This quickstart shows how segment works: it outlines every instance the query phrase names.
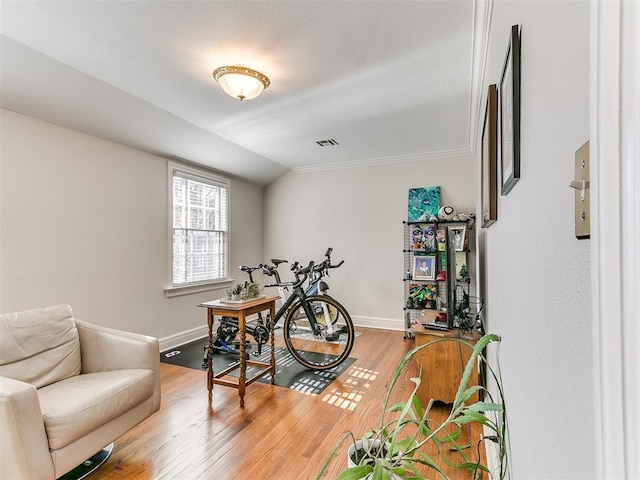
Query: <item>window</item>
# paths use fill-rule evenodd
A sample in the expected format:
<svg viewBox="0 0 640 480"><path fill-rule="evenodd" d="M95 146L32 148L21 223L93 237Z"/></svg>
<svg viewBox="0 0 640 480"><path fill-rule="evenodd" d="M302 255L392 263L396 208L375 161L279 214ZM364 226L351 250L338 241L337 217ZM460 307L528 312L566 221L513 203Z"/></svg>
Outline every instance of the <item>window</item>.
<svg viewBox="0 0 640 480"><path fill-rule="evenodd" d="M172 287L183 287L211 283L227 279L229 250L228 231L229 180L175 165L170 165L171 210L172 214L171 228L172 242L171 267Z"/></svg>

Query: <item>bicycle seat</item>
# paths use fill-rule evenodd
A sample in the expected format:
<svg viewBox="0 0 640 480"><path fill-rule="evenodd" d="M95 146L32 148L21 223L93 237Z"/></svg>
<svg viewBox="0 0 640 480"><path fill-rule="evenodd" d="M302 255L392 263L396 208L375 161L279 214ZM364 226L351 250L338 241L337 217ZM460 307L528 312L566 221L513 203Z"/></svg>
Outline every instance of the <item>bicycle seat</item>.
<svg viewBox="0 0 640 480"><path fill-rule="evenodd" d="M277 266L282 263L288 263L288 261L287 260L277 259L271 259L270 261L276 266Z"/></svg>

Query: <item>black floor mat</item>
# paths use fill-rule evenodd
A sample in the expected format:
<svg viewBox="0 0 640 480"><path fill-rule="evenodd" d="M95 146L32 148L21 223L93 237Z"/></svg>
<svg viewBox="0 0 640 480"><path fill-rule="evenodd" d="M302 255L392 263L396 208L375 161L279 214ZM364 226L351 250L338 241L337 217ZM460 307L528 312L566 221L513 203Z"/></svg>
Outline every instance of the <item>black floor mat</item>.
<svg viewBox="0 0 640 480"><path fill-rule="evenodd" d="M356 359L350 357L340 365L331 369L322 371L313 371L306 368L294 360L286 349L275 346L276 367L275 384L279 386L292 389L306 393L319 394L336 378L348 368ZM208 370L204 361L204 349L207 344L207 339L200 339L161 353L161 362L204 371ZM220 372L239 359L237 354L213 354L213 366L214 372ZM247 350L252 360L268 363L270 358L270 348L264 344L261 356L256 356L252 353L258 349L254 344L251 349ZM267 375L257 380L262 383L271 384L271 376ZM255 367L247 366L247 375L248 379L256 371ZM235 370L230 374L237 377L240 370Z"/></svg>

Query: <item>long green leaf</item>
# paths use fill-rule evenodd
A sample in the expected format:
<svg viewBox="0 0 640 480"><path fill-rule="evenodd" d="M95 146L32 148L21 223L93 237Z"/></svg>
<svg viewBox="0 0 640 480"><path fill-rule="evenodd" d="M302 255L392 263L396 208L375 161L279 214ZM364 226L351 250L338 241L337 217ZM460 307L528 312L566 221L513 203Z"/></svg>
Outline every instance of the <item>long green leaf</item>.
<svg viewBox="0 0 640 480"><path fill-rule="evenodd" d="M358 466L349 468L345 470L338 475L335 480L358 480L363 479L373 471L373 467L369 465L365 466Z"/></svg>
<svg viewBox="0 0 640 480"><path fill-rule="evenodd" d="M462 403L466 403L468 399L472 396L477 392L485 389L481 386L476 385L468 388L463 391L459 398L460 402Z"/></svg>
<svg viewBox="0 0 640 480"><path fill-rule="evenodd" d="M493 411L501 411L505 408L501 405L496 403L488 402L477 402L466 407L466 409L478 412Z"/></svg>
<svg viewBox="0 0 640 480"><path fill-rule="evenodd" d="M337 452L348 438L351 438L355 444L355 437L352 432L346 432L341 438L330 453L328 457L325 461L321 469L317 475L315 480L319 480L322 476L330 463L335 456Z"/></svg>
<svg viewBox="0 0 640 480"><path fill-rule="evenodd" d="M460 398L466 389L477 359L488 344L494 341L500 341L500 336L493 334L487 334L480 338L473 346L470 344L465 342L468 346L473 347L472 354L468 360L464 370L454 402L454 410L461 402Z"/></svg>

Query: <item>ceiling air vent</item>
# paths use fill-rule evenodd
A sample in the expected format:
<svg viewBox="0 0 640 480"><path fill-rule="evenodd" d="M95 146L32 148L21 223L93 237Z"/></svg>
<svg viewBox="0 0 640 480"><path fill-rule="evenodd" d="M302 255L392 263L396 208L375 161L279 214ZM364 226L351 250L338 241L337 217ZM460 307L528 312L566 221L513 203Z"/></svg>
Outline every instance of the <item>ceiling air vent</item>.
<svg viewBox="0 0 640 480"><path fill-rule="evenodd" d="M322 147L331 145L334 146L339 145L339 143L334 139L328 139L326 140L316 141L317 144Z"/></svg>

